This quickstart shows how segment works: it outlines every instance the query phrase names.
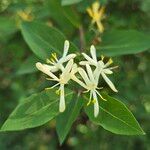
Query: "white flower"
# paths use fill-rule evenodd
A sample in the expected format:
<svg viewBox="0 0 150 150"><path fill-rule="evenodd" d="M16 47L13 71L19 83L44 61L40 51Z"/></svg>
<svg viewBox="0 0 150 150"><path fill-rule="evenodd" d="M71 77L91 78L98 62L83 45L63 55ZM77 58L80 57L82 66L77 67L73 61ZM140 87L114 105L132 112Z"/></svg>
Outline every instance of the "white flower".
<svg viewBox="0 0 150 150"><path fill-rule="evenodd" d="M59 60L57 57L56 53L52 53L52 55L50 59L47 59L47 63L51 64L53 66L49 66L49 70L51 70L51 72L55 72L59 70L63 70L64 69L63 64L65 62L70 61L68 60L72 59L76 57L76 54L72 54L66 55L68 54L69 46L69 42L67 39L64 43L64 46L63 55Z"/></svg>
<svg viewBox="0 0 150 150"><path fill-rule="evenodd" d="M92 58L87 55L88 54L82 53L82 54L86 60L87 61L82 61L81 60L80 65L85 65L87 64L95 66L96 68L94 72L94 75L99 74L101 74L103 78L109 86L114 92L118 92L114 85L111 81L106 75L107 74L111 74L113 73L112 70L113 69L117 67L108 67L109 65L113 63L112 59L108 59L110 60L105 64L103 61L104 57L102 55L101 57L102 59L98 61L97 58L96 54L96 50L93 44L90 49L90 51ZM98 78L96 78L97 81L99 79L99 75L98 77L97 75Z"/></svg>
<svg viewBox="0 0 150 150"><path fill-rule="evenodd" d="M98 81L95 79L97 78L92 71L92 70L89 64L86 64L86 71L83 69L79 67L78 70L79 73L83 79L83 82L77 78L75 77L77 76L72 76L72 79L75 81L87 90L86 92L90 92L90 97L89 101L87 105L89 105L92 100L94 104L94 116L97 117L99 113L99 105L97 95L98 95L104 100L105 100L97 90L97 89L101 89L99 88L98 87ZM92 99L93 97L93 101Z"/></svg>
<svg viewBox="0 0 150 150"><path fill-rule="evenodd" d="M52 73L47 65L41 64L40 62L36 63L36 67L39 68L37 69L48 75L51 78L46 78L49 80L57 81L58 83L53 86L49 88L46 89L50 89L55 87L59 85L60 85L58 90L55 92L60 93L60 100L59 107L59 111L62 112L65 110L65 96L64 87L67 83L68 84L69 81L76 71L75 68L76 70L76 64L73 64L73 59L71 59L67 64L60 75L59 78Z"/></svg>

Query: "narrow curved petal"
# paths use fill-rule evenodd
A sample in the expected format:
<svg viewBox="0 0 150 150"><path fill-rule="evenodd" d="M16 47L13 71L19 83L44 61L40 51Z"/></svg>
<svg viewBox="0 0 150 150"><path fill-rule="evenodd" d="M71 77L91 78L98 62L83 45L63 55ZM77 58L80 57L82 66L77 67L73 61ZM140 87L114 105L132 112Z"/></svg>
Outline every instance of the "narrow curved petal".
<svg viewBox="0 0 150 150"><path fill-rule="evenodd" d="M93 17L93 13L91 8L88 8L86 9L90 17Z"/></svg>
<svg viewBox="0 0 150 150"><path fill-rule="evenodd" d="M104 32L104 28L103 24L99 21L96 22L96 23L101 34L102 33Z"/></svg>
<svg viewBox="0 0 150 150"><path fill-rule="evenodd" d="M114 92L118 92L114 85L111 81L105 74L105 73L102 72L101 74L103 78L109 86Z"/></svg>
<svg viewBox="0 0 150 150"><path fill-rule="evenodd" d="M100 63L98 63L93 73L96 83L98 84L99 79L102 69L102 67Z"/></svg>
<svg viewBox="0 0 150 150"><path fill-rule="evenodd" d="M51 70L51 72L56 72L60 69L58 67L54 66Z"/></svg>
<svg viewBox="0 0 150 150"><path fill-rule="evenodd" d="M110 69L106 68L108 69L103 69L103 72L106 74L112 74L113 73Z"/></svg>
<svg viewBox="0 0 150 150"><path fill-rule="evenodd" d="M104 16L105 8L103 5L99 11L99 19L102 20Z"/></svg>
<svg viewBox="0 0 150 150"><path fill-rule="evenodd" d="M90 64L91 65L88 61L80 61L79 64L82 65Z"/></svg>
<svg viewBox="0 0 150 150"><path fill-rule="evenodd" d="M72 68L71 73L73 76L76 72L77 74L78 68L78 67L76 63L74 63Z"/></svg>
<svg viewBox="0 0 150 150"><path fill-rule="evenodd" d="M87 74L84 70L85 69L79 68L78 67L78 71L81 76L86 84L88 85L90 82L90 81Z"/></svg>
<svg viewBox="0 0 150 150"><path fill-rule="evenodd" d="M37 62L36 65L37 69L41 71L46 74L52 78L57 81L60 80L52 73L51 73L47 67L47 66L44 65L39 62Z"/></svg>
<svg viewBox="0 0 150 150"><path fill-rule="evenodd" d="M93 99L95 100L94 105L94 117L97 117L99 113L99 106L97 96L95 91L93 91Z"/></svg>
<svg viewBox="0 0 150 150"><path fill-rule="evenodd" d="M64 62L69 61L71 59L75 58L76 56L76 54L70 54L66 56L64 60Z"/></svg>
<svg viewBox="0 0 150 150"><path fill-rule="evenodd" d="M92 70L89 64L86 64L86 68L89 78L91 81L91 82L96 83L94 77Z"/></svg>
<svg viewBox="0 0 150 150"><path fill-rule="evenodd" d="M44 68L48 69L46 70L52 71L50 70L54 68L54 66L51 66L46 64L42 64Z"/></svg>
<svg viewBox="0 0 150 150"><path fill-rule="evenodd" d="M69 48L69 41L67 39L64 43L64 49L63 56L61 57L65 57L67 55Z"/></svg>
<svg viewBox="0 0 150 150"><path fill-rule="evenodd" d="M87 61L90 61L88 62L92 65L95 65L96 67L97 63L98 62L96 62L86 54L84 53L82 53L82 54Z"/></svg>
<svg viewBox="0 0 150 150"><path fill-rule="evenodd" d="M100 3L97 1L95 1L92 5L93 14L94 13L96 13L97 14L100 7Z"/></svg>
<svg viewBox="0 0 150 150"><path fill-rule="evenodd" d="M94 45L91 45L90 50L91 55L95 62L96 61L97 63L96 50L95 48Z"/></svg>
<svg viewBox="0 0 150 150"><path fill-rule="evenodd" d="M60 112L64 112L65 108L65 102L64 89L64 85L62 83L60 86L60 96L59 109Z"/></svg>
<svg viewBox="0 0 150 150"><path fill-rule="evenodd" d="M85 83L84 83L78 79L74 74L73 76L72 74L71 79L76 82L84 88L88 90L88 88Z"/></svg>
<svg viewBox="0 0 150 150"><path fill-rule="evenodd" d="M64 74L64 75L69 73L71 70L74 62L72 58L71 61L70 59L66 66L62 74Z"/></svg>

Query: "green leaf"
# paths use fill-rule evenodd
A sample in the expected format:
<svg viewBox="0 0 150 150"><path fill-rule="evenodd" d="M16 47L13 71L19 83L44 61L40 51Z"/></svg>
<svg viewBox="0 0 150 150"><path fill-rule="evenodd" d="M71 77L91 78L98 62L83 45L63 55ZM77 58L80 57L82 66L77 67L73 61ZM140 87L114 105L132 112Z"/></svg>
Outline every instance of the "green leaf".
<svg viewBox="0 0 150 150"><path fill-rule="evenodd" d="M30 56L21 64L19 69L17 70L16 75L20 75L32 73L37 71L36 66L35 68L35 63L39 61L39 59L38 59L34 56L30 55L32 56Z"/></svg>
<svg viewBox="0 0 150 150"><path fill-rule="evenodd" d="M17 30L16 24L14 19L5 17L4 16L0 16L0 39L1 41L5 41L10 38L12 34L14 34Z"/></svg>
<svg viewBox="0 0 150 150"><path fill-rule="evenodd" d="M50 27L47 26L47 25L35 22L23 22L21 26L21 30L24 38L26 42L34 53L37 54L35 55L41 59L46 60L46 58L49 58L51 53L54 52L55 52L60 55L62 55L63 51L63 48L64 42L66 39L66 38L61 32L54 28ZM70 52L74 52L78 50L77 49L72 43L69 50Z"/></svg>
<svg viewBox="0 0 150 150"><path fill-rule="evenodd" d="M145 134L133 115L128 109L125 105L116 99L105 94L103 94L103 97L108 101L99 101L99 105L100 111L98 117L95 118L94 115L93 105L88 106L85 108L86 112L89 117L90 120L97 124L102 126L105 129L113 133L125 135L141 135Z"/></svg>
<svg viewBox="0 0 150 150"><path fill-rule="evenodd" d="M60 26L62 30L70 34L73 29L74 31L74 29L73 25L74 26L78 28L79 27L81 23L80 22L80 18L78 14L77 16L77 14L73 8L69 7L65 6L67 7L62 7L61 5L61 1L52 0L47 2L47 6L50 13L50 17Z"/></svg>
<svg viewBox="0 0 150 150"><path fill-rule="evenodd" d="M78 3L84 0L62 0L61 3L63 6L68 5L70 5Z"/></svg>
<svg viewBox="0 0 150 150"><path fill-rule="evenodd" d="M73 123L77 117L83 105L83 100L79 97L81 96L73 96L73 99L72 100L65 111L65 112L57 116L56 121L56 128L60 143L61 144L63 143Z"/></svg>
<svg viewBox="0 0 150 150"><path fill-rule="evenodd" d="M116 31L106 32L102 37L102 43L99 45L97 47L98 54L103 54L109 56L123 55L128 54L134 54L142 52L148 50L150 47L150 36L148 34L144 33L134 30L114 30Z"/></svg>
<svg viewBox="0 0 150 150"><path fill-rule="evenodd" d="M55 95L55 89L51 89L51 90L44 91L40 93L36 94L34 94L31 96L25 99L24 100L24 101L19 104L18 105L8 118L3 125L1 129L1 131L10 131L21 130L35 127L40 126L51 120L59 114L59 97L56 93ZM72 98L73 92L72 92L68 90L67 89L65 97L66 99L66 105L69 103Z"/></svg>

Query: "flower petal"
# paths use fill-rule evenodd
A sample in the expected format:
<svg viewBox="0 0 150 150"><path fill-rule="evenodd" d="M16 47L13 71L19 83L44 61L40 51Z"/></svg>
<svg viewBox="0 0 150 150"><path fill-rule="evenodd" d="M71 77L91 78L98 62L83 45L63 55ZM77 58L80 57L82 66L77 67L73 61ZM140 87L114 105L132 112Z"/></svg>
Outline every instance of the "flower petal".
<svg viewBox="0 0 150 150"><path fill-rule="evenodd" d="M86 64L86 68L89 78L91 81L91 82L96 83L94 77L94 75L91 68L89 64Z"/></svg>
<svg viewBox="0 0 150 150"><path fill-rule="evenodd" d="M96 22L96 23L101 34L102 32L103 34L104 28L103 24L99 21Z"/></svg>
<svg viewBox="0 0 150 150"><path fill-rule="evenodd" d="M81 76L86 84L88 85L90 82L90 81L87 74L84 70L85 69L79 68L78 67L78 71Z"/></svg>
<svg viewBox="0 0 150 150"><path fill-rule="evenodd" d="M103 72L106 74L112 74L113 73L110 69L106 68L108 69L103 69Z"/></svg>
<svg viewBox="0 0 150 150"><path fill-rule="evenodd" d="M90 17L93 17L93 13L91 8L88 8L86 9Z"/></svg>
<svg viewBox="0 0 150 150"><path fill-rule="evenodd" d="M94 116L97 117L99 113L99 106L97 96L95 91L93 91L93 99L95 100L94 105Z"/></svg>
<svg viewBox="0 0 150 150"><path fill-rule="evenodd" d="M95 1L92 5L93 14L94 13L96 13L97 15L100 5L101 4L97 1Z"/></svg>
<svg viewBox="0 0 150 150"><path fill-rule="evenodd" d="M71 70L74 62L72 58L70 61L69 59L69 61L64 69L63 73L61 73L65 75L66 74L67 75Z"/></svg>
<svg viewBox="0 0 150 150"><path fill-rule="evenodd" d="M64 47L63 56L61 57L65 57L67 55L69 48L69 41L67 40L66 39L64 43Z"/></svg>
<svg viewBox="0 0 150 150"><path fill-rule="evenodd" d="M39 62L37 62L36 65L37 69L41 71L46 74L52 78L57 81L59 80L52 72L51 73L48 67L47 69L47 66L42 64Z"/></svg>
<svg viewBox="0 0 150 150"><path fill-rule="evenodd" d="M78 64L74 63L72 68L71 73L73 76L76 72L77 74L78 69L77 65Z"/></svg>
<svg viewBox="0 0 150 150"><path fill-rule="evenodd" d="M84 83L78 79L75 75L72 75L71 78L73 80L83 87L88 90L88 87L84 84L86 83Z"/></svg>
<svg viewBox="0 0 150 150"><path fill-rule="evenodd" d="M91 45L90 50L91 55L95 62L96 61L97 63L96 50L95 48L94 45Z"/></svg>
<svg viewBox="0 0 150 150"><path fill-rule="evenodd" d="M76 54L69 54L69 56L68 54L64 60L64 62L69 61L71 59L75 58L76 56Z"/></svg>
<svg viewBox="0 0 150 150"><path fill-rule="evenodd" d="M64 90L64 84L61 84L60 87L60 96L59 109L60 112L64 112L65 108L65 103Z"/></svg>
<svg viewBox="0 0 150 150"><path fill-rule="evenodd" d="M82 54L87 61L92 65L95 65L96 67L97 63L98 62L96 62L86 54L84 53L82 53Z"/></svg>
<svg viewBox="0 0 150 150"><path fill-rule="evenodd" d="M79 64L81 65L85 65L90 63L87 61L80 61Z"/></svg>
<svg viewBox="0 0 150 150"><path fill-rule="evenodd" d="M105 74L105 73L102 72L101 74L103 78L109 86L114 92L118 92L114 85L111 81Z"/></svg>

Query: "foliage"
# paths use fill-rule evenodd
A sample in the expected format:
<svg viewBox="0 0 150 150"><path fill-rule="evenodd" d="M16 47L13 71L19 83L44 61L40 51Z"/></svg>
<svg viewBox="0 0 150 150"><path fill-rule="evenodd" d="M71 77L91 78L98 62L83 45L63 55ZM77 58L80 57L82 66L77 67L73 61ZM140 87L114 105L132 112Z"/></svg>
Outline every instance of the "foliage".
<svg viewBox="0 0 150 150"><path fill-rule="evenodd" d="M149 142L149 115L150 111L149 94L149 59L150 39L149 32L150 20L148 1L142 1L138 0L130 1L116 1L99 0L100 4L104 5L106 8L104 19L102 22L105 28L104 33L99 33L96 27L91 23L91 19L88 15L86 9L91 6L94 1L86 2L83 0L68 0L54 1L29 0L21 1L17 0L11 1L7 0L0 2L0 52L1 68L0 75L1 83L0 88L1 92L0 96L1 102L0 106L1 110L1 126L0 149L18 149L22 147L25 149L58 149L60 142L62 149L111 149L113 145L115 149L147 149L150 147ZM114 78L111 78L119 91L117 94L111 92L103 80L99 83L103 85L103 96L107 101L99 99L100 105L99 104L100 111L99 116L95 118L93 114L93 104L87 105L89 95L81 92L81 88L77 84L71 82L67 87L66 96L66 112L60 113L58 109L59 101L59 96L55 93L56 89L46 90L43 89L47 87L52 86L52 82L46 81L43 75L38 72L34 64L39 61L44 62L55 51L59 57L62 55L63 44L67 38L71 43L69 53L76 53L78 57L75 61L81 60L81 52L89 53L89 48L92 43L96 46L98 57L102 55L109 57L112 56L115 64L119 65L119 69L116 69ZM125 135L141 135L139 136L121 136L118 134ZM16 131L14 132L5 132L7 131ZM146 134L145 136L140 136Z"/></svg>

